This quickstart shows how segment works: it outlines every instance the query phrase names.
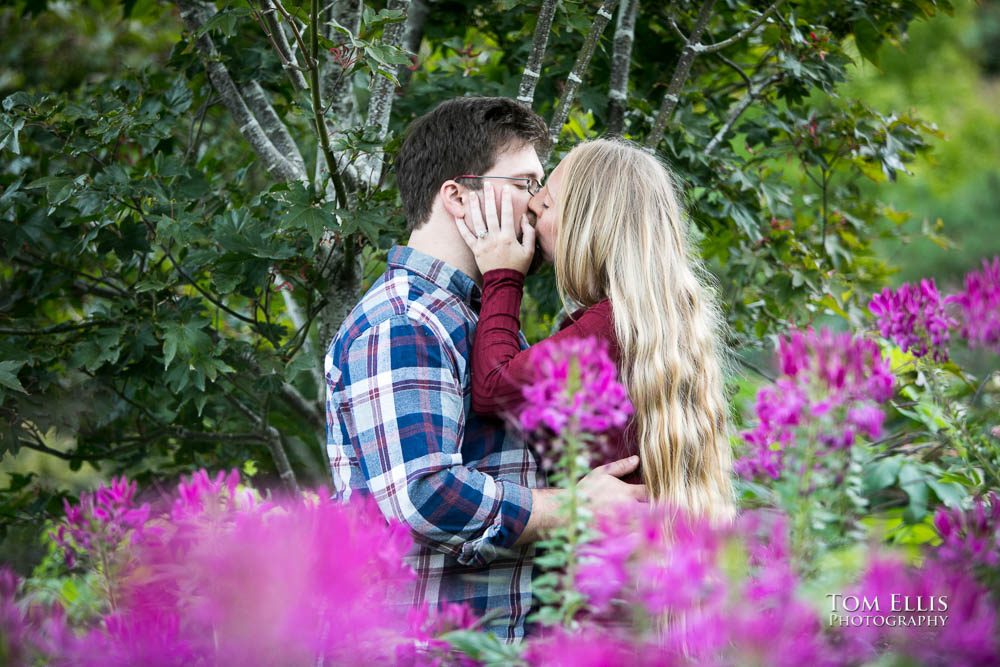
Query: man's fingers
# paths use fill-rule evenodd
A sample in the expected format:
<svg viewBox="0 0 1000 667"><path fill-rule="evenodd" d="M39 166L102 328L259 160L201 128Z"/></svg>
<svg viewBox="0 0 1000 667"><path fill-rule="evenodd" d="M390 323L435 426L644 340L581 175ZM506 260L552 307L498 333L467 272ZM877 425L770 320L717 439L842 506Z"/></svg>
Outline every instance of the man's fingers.
<svg viewBox="0 0 1000 667"><path fill-rule="evenodd" d="M604 472L615 477L621 477L630 473L636 470L639 464L639 458L636 454L624 459L620 459L607 464L601 467Z"/></svg>

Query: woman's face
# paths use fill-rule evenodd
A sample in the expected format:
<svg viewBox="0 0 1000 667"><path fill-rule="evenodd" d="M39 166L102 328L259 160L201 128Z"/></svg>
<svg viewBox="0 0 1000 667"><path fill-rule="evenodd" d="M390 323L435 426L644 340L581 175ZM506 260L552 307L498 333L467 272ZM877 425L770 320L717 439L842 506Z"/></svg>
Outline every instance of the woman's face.
<svg viewBox="0 0 1000 667"><path fill-rule="evenodd" d="M528 207L535 217L536 238L546 260L550 262L554 261L556 242L560 223L556 206L561 189L561 182L563 171L562 163L560 163L549 176L544 187L528 201Z"/></svg>

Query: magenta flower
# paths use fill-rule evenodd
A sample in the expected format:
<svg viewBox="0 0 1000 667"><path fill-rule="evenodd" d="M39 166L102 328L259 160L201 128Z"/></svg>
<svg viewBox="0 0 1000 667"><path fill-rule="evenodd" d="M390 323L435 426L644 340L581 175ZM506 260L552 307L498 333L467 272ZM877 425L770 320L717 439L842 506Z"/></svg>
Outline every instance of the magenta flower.
<svg viewBox="0 0 1000 667"><path fill-rule="evenodd" d="M136 482L130 482L124 476L112 480L110 486L101 486L93 493L81 493L77 506L64 501L65 517L51 537L63 550L68 567L74 567L79 557L102 553L113 553L129 538L140 538L150 513L149 504L135 505Z"/></svg>
<svg viewBox="0 0 1000 667"><path fill-rule="evenodd" d="M117 582L118 605L101 623L84 635L66 658L70 665L167 665L326 664L389 663L407 634L406 606L391 604L390 595L414 576L404 558L413 544L408 527L387 522L374 504L339 505L312 497L257 503L252 491L240 489L238 472L211 475L202 470L179 484L175 501L162 513L150 518L143 540L130 546L130 567ZM448 609L441 623L467 622L458 611Z"/></svg>
<svg viewBox="0 0 1000 667"><path fill-rule="evenodd" d="M860 434L872 441L881 437L885 415L879 406L891 397L894 380L887 360L883 358L877 345L872 341L845 333L835 333L825 329L818 332L810 330L795 331L779 340L777 355L782 375L773 386L763 387L758 393L755 408L757 423L754 428L741 434L748 450L735 464L735 472L744 477L780 477L785 465L785 456L806 427L813 431L819 442L829 451L849 448Z"/></svg>
<svg viewBox="0 0 1000 667"><path fill-rule="evenodd" d="M970 271L965 277L963 290L947 298L946 302L957 304L959 311L960 333L968 342L971 347L983 347L1000 353L1000 257L994 257L992 261L983 260L981 271Z"/></svg>
<svg viewBox="0 0 1000 667"><path fill-rule="evenodd" d="M663 664L656 661L652 650L644 650L640 647L608 632L595 628L587 628L585 632L574 633L561 629L556 630L545 636L533 641L526 652L525 657L529 665L560 667L605 667L613 665L646 665Z"/></svg>
<svg viewBox="0 0 1000 667"><path fill-rule="evenodd" d="M536 381L524 388L525 406L520 415L520 425L526 432L545 430L557 434L566 429L596 434L623 427L633 411L626 389L617 379L617 370L609 355L607 342L596 338L567 339L557 344L541 344L535 347L532 356L536 369Z"/></svg>
<svg viewBox="0 0 1000 667"><path fill-rule="evenodd" d="M443 602L437 610L433 610L426 604L414 608L407 614L408 626L407 640L396 648L395 664L405 667L437 667L445 665L457 665L461 667L472 667L481 664L462 655L458 657L452 649L451 643L439 638L448 632L473 629L479 620L467 604L454 604Z"/></svg>
<svg viewBox="0 0 1000 667"><path fill-rule="evenodd" d="M931 353L935 361L946 361L948 357L947 345L950 337L949 329L957 323L945 312L945 303L938 291L934 279L924 279L917 285L905 283L896 290L887 287L880 293L874 295L869 304L869 310L875 315L881 334L918 358Z"/></svg>
<svg viewBox="0 0 1000 667"><path fill-rule="evenodd" d="M3 565L0 569L0 660L3 664L16 665L50 664L53 659L63 656L72 650L74 639L61 605L42 605L29 598L19 598L21 580L13 570Z"/></svg>
<svg viewBox="0 0 1000 667"><path fill-rule="evenodd" d="M888 651L911 658L919 664L973 667L998 664L1000 657L996 611L988 592L965 570L950 567L935 559L926 560L921 568L911 568L895 557L881 556L871 560L855 588L839 599L831 599L832 616L848 619L832 623L841 635L840 649L845 658L866 661Z"/></svg>
<svg viewBox="0 0 1000 667"><path fill-rule="evenodd" d="M934 517L934 524L943 542L934 552L935 558L958 568L980 565L991 568L1000 567L1000 496L995 492L991 492L986 500L978 497L970 510L939 508Z"/></svg>

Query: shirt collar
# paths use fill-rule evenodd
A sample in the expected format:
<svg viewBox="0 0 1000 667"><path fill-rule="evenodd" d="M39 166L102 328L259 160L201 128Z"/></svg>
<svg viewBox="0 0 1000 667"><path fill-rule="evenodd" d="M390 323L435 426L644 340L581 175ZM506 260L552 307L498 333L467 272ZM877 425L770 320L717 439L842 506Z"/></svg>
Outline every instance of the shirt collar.
<svg viewBox="0 0 1000 667"><path fill-rule="evenodd" d="M455 295L472 308L477 309L481 301L481 289L470 277L460 270L438 259L407 246L394 245L388 252L387 263L389 267L403 269L420 276L437 286Z"/></svg>

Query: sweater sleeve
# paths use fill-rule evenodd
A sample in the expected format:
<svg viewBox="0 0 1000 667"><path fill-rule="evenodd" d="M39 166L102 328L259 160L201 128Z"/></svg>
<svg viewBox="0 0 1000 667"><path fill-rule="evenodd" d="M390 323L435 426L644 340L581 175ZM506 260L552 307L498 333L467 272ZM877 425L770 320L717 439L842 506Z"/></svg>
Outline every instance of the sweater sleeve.
<svg viewBox="0 0 1000 667"><path fill-rule="evenodd" d="M558 344L561 340L593 336L607 339L611 345L612 356L617 360L617 346L614 336L610 302L605 300L577 314L554 335L539 342L527 350L521 350L518 335L520 328L519 318L524 276L516 270L498 269L484 274L482 305L473 347L472 362L472 407L479 414L497 414L516 409L522 400L522 388L534 381L534 367L531 360L531 351L539 346Z"/></svg>
<svg viewBox="0 0 1000 667"><path fill-rule="evenodd" d="M474 340L472 358L472 407L478 414L493 415L515 408L521 399L521 388L531 382L534 376L530 361L530 349L522 351L518 334L520 329L520 309L525 275L510 269L498 269L486 272L483 278L482 306Z"/></svg>

